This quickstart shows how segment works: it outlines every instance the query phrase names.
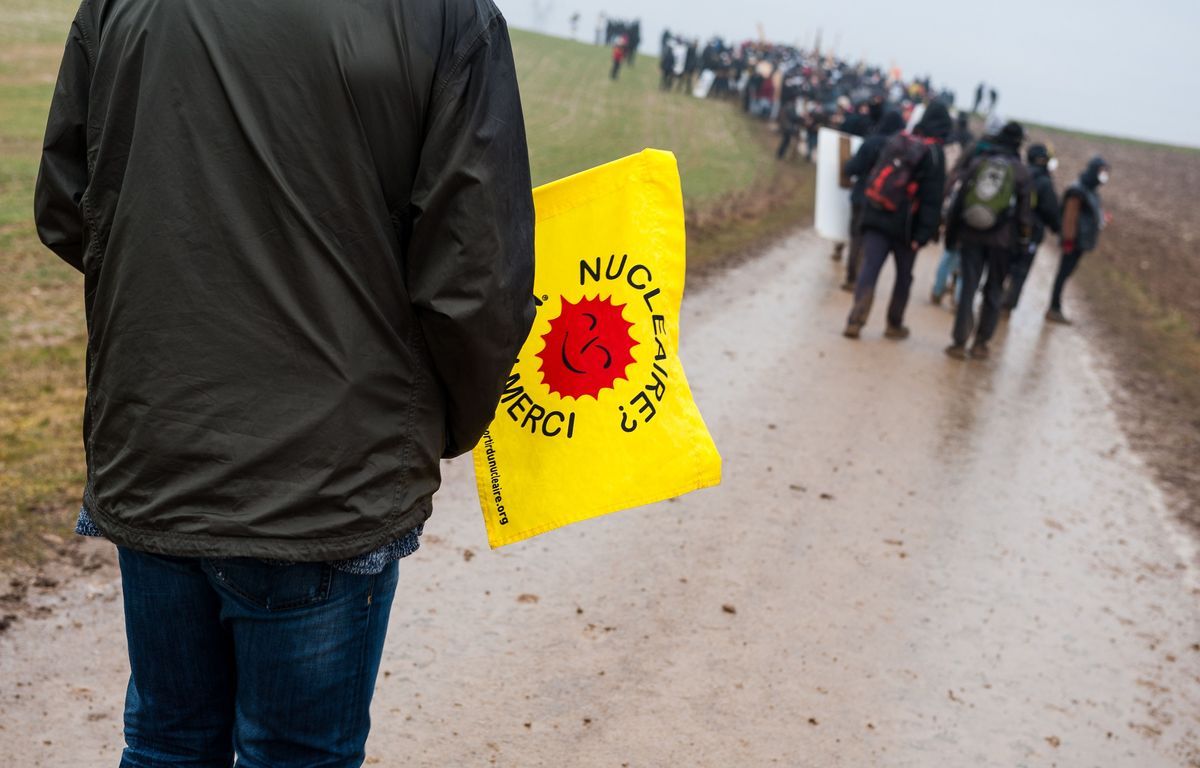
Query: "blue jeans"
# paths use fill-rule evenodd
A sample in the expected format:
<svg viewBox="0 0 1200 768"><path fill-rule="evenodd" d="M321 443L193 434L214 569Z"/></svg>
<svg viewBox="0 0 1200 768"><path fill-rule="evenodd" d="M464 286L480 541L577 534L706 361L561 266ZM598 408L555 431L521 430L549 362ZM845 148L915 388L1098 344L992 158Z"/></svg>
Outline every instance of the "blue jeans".
<svg viewBox="0 0 1200 768"><path fill-rule="evenodd" d="M932 291L933 295L939 299L944 295L947 283L952 273L957 272L961 273L961 256L960 251L946 248L938 265ZM961 298L961 279L956 284L956 302Z"/></svg>
<svg viewBox="0 0 1200 768"><path fill-rule="evenodd" d="M397 580L397 562L375 576L352 576L325 564L274 565L251 559L206 559L165 557L119 548L131 674L126 698L124 768L186 765L198 768L228 768L236 763L239 768L339 768L362 765L370 723L369 711Z"/></svg>

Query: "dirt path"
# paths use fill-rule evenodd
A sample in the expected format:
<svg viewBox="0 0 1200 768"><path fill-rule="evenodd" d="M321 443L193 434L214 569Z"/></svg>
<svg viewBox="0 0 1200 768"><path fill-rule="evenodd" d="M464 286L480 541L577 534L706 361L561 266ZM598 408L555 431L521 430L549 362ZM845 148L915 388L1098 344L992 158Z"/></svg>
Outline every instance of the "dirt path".
<svg viewBox="0 0 1200 768"><path fill-rule="evenodd" d="M944 358L950 314L924 303L935 254L922 255L911 314L914 337L899 345L882 340L880 307L863 341L847 342L839 334L847 304L825 246L803 233L691 294L686 309L684 355L699 400L726 460L722 488L574 527L494 554L487 550L465 463L453 463L422 551L400 567L410 591L396 603L376 701L369 764L388 766L1040 766L1200 766L1200 588L1195 550L1170 520L1158 490L1120 432L1111 411L1107 380L1077 330L1044 327L1040 319L1052 259L1040 259L1024 306L1014 315L990 364L960 364ZM32 595L54 607L0 635L0 741L13 766L115 766L125 670L118 588L110 565L59 589Z"/></svg>

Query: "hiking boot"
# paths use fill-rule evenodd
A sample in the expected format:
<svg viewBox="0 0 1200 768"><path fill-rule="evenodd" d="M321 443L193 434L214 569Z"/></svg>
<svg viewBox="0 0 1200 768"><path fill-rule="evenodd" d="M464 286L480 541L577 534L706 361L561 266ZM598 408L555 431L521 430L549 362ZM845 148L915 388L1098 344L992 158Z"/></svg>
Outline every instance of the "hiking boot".
<svg viewBox="0 0 1200 768"><path fill-rule="evenodd" d="M1051 309L1046 313L1045 318L1047 321L1059 324L1071 325L1072 321L1065 316L1060 310Z"/></svg>
<svg viewBox="0 0 1200 768"><path fill-rule="evenodd" d="M933 304L937 306L941 306L942 300L944 294L935 291L931 292L930 301Z"/></svg>
<svg viewBox="0 0 1200 768"><path fill-rule="evenodd" d="M945 354L950 357L959 360L967 360L967 351L965 346L953 344L945 348Z"/></svg>
<svg viewBox="0 0 1200 768"><path fill-rule="evenodd" d="M978 360L984 360L988 359L990 352L987 343L975 343L970 351L970 358Z"/></svg>
<svg viewBox="0 0 1200 768"><path fill-rule="evenodd" d="M849 323L843 331L843 336L852 339L859 339L862 327L862 324Z"/></svg>
<svg viewBox="0 0 1200 768"><path fill-rule="evenodd" d="M910 329L905 326L899 326L889 325L885 331L884 336L889 339L898 340L902 340L908 338L910 334Z"/></svg>

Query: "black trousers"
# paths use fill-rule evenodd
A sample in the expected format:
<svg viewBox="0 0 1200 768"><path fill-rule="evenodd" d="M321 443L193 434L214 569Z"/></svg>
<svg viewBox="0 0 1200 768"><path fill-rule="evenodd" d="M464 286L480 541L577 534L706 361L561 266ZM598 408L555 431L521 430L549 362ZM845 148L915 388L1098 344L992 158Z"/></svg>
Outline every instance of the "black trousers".
<svg viewBox="0 0 1200 768"><path fill-rule="evenodd" d="M1004 283L1011 256L1011 250L968 243L963 243L961 249L961 291L953 329L953 340L956 345L965 346L974 331L975 344L985 344L990 341L998 324ZM974 299L986 270L986 280L983 287L983 304L978 325L975 327Z"/></svg>
<svg viewBox="0 0 1200 768"><path fill-rule="evenodd" d="M777 159L784 159L792 143L796 136L796 131L785 129L781 133L781 141L777 151Z"/></svg>
<svg viewBox="0 0 1200 768"><path fill-rule="evenodd" d="M863 255L863 234L861 230L861 221L864 209L862 205L853 205L850 224L850 237L846 268L846 283L852 285L856 283L858 274L862 267Z"/></svg>
<svg viewBox="0 0 1200 768"><path fill-rule="evenodd" d="M1037 243L1031 243L1027 250L1016 255L1011 264L1009 272L1008 285L1002 303L1003 308L1011 311L1016 308L1029 273L1035 258L1038 247Z"/></svg>
<svg viewBox="0 0 1200 768"><path fill-rule="evenodd" d="M1051 301L1051 310L1061 312L1062 307L1062 294L1067 281L1076 269L1082 257L1082 252L1063 253L1055 280Z"/></svg>
<svg viewBox="0 0 1200 768"><path fill-rule="evenodd" d="M861 269L858 275L854 295L854 302L848 320L851 325L865 325L873 303L875 288L889 252L895 256L896 278L886 320L890 326L898 327L903 325L903 320L911 289L913 268L916 256L909 243L891 240L881 233L873 230L865 230L862 235L862 247L863 253Z"/></svg>

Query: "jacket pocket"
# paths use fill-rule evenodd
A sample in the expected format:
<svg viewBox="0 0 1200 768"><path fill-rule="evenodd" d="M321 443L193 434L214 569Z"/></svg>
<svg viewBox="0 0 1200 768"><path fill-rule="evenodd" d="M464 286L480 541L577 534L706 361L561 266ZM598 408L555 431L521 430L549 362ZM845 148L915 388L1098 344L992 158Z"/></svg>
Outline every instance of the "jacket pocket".
<svg viewBox="0 0 1200 768"><path fill-rule="evenodd" d="M204 560L204 567L211 578L243 601L256 608L270 612L287 610L319 604L328 598L332 579L332 566L321 563L298 563L287 565L277 565L253 559L238 558Z"/></svg>

